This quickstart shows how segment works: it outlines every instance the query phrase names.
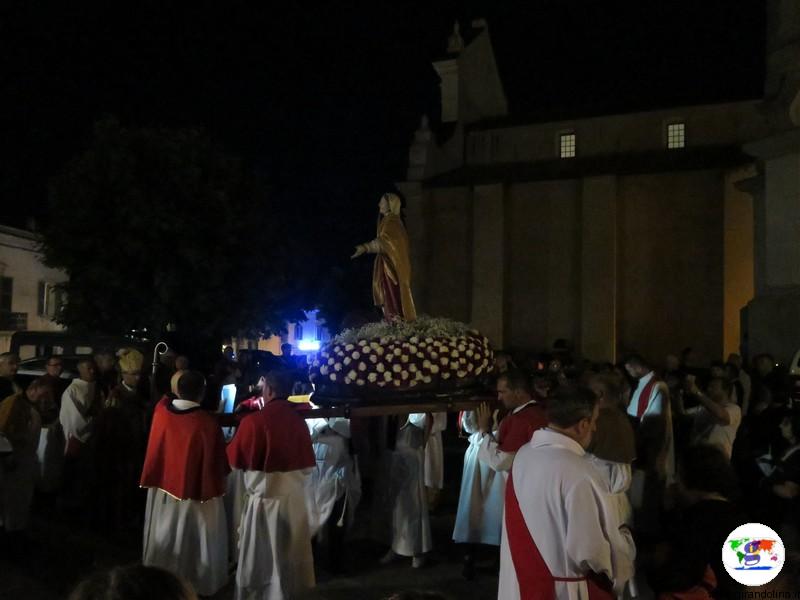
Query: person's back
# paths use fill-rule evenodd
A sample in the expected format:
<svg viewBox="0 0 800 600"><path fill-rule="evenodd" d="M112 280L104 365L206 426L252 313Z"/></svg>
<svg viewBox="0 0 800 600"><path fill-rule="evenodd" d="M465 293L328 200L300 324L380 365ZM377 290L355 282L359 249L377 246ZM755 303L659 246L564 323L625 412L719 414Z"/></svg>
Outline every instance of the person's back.
<svg viewBox="0 0 800 600"><path fill-rule="evenodd" d="M241 513L237 580L237 598L279 599L292 598L315 583L305 491L306 476L316 464L308 429L304 421L287 400L290 388L286 375L281 372L269 372L265 378L264 393L264 408L243 418L227 452L231 467L240 470L246 492L246 501Z"/></svg>
<svg viewBox="0 0 800 600"><path fill-rule="evenodd" d="M530 442L517 451L507 483L498 599L513 600L540 597L561 600L576 598L613 599L611 580L616 584L616 592L620 593L631 572L632 547L629 539L619 535L622 527L612 512L605 510L606 493L604 484L585 456L585 448L589 445L598 415L597 399L592 391L581 388L564 388L547 404L548 427L535 432Z"/></svg>
<svg viewBox="0 0 800 600"><path fill-rule="evenodd" d="M178 382L180 398L155 411L140 484L148 489L143 542L143 564L165 568L186 578L201 595L214 595L227 581L227 529L222 495L225 491L225 477L229 471L221 429L213 418L202 410L199 403L205 391L205 380L201 374L189 370Z"/></svg>

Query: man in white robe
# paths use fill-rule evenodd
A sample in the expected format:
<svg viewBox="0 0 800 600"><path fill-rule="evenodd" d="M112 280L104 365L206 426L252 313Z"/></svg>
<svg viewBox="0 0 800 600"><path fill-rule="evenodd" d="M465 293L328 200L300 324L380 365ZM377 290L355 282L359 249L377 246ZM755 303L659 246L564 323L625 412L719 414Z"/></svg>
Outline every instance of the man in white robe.
<svg viewBox="0 0 800 600"><path fill-rule="evenodd" d="M399 556L412 557L412 567L419 568L426 564L425 554L432 549L432 538L427 500L424 483L424 448L427 435L428 415L424 413L414 413L409 415L397 432L394 448L388 452L385 472L389 480L382 486L385 496L379 503L381 507L389 510L388 521L391 527L391 547L381 562L386 564L395 560Z"/></svg>
<svg viewBox="0 0 800 600"><path fill-rule="evenodd" d="M655 533L659 530L662 510L661 503L665 488L675 481L675 457L671 405L667 385L659 379L645 359L638 355L632 355L625 360L625 368L629 375L638 381L627 408L627 412L636 422L636 460L633 466L633 477L629 495L635 514L635 529L643 533Z"/></svg>
<svg viewBox="0 0 800 600"><path fill-rule="evenodd" d="M156 566L173 572L190 582L197 593L206 596L216 594L228 580L228 547L226 518L222 499L225 489L225 479L229 470L222 433L216 419L201 408L200 402L205 394L205 380L199 372L187 371L178 382L179 398L157 407L154 413L140 485L148 490L143 538L142 563L147 566Z"/></svg>
<svg viewBox="0 0 800 600"><path fill-rule="evenodd" d="M330 568L334 571L340 571L344 563L344 535L354 521L356 508L361 498L361 482L356 457L352 454L350 446L351 431L349 419L337 417L327 419L323 418L306 419L310 434L316 460L316 466L307 480L306 491L310 530L318 545L326 550L329 558Z"/></svg>
<svg viewBox="0 0 800 600"><path fill-rule="evenodd" d="M228 459L232 468L242 471L245 490L245 502L240 521L238 563L236 575L236 600L273 600L294 599L315 585L314 567L305 492L307 477L316 464L308 428L293 404L288 401L291 383L286 373L273 371L266 375L263 394L264 408L243 418L227 450Z"/></svg>
<svg viewBox="0 0 800 600"><path fill-rule="evenodd" d="M531 440L516 453L507 485L498 600L523 600L531 598L552 598L556 600L610 600L623 589L625 581L613 567L619 528L623 526L605 506L606 486L585 456L585 449L590 443L599 411L594 393L584 388L561 388L548 403L548 426L535 432Z"/></svg>
<svg viewBox="0 0 800 600"><path fill-rule="evenodd" d="M63 431L66 445L65 452L68 456L78 456L84 449L91 435L93 418L99 409L99 397L96 382L96 368L91 358L86 358L78 362L79 377L73 380L64 392L62 396L59 418Z"/></svg>
<svg viewBox="0 0 800 600"><path fill-rule="evenodd" d="M425 447L425 484L429 507L429 510L434 510L438 504L440 495L444 485L444 459L442 433L447 428L447 413L443 412L431 413L431 421L430 434Z"/></svg>

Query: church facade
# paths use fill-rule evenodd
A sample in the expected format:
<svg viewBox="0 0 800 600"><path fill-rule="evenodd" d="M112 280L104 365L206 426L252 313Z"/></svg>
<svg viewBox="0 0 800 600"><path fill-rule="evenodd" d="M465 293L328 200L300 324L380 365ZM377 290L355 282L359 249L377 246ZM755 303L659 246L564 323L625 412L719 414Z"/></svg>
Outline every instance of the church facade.
<svg viewBox="0 0 800 600"><path fill-rule="evenodd" d="M690 345L704 362L743 350L746 355L769 350L787 361L800 346L800 149L794 117L799 65L800 16L791 2L769 2L768 71L765 97L742 101L579 118L527 121L509 113L486 22L473 22L467 44L456 27L448 43L448 56L433 64L441 79L442 121L433 132L424 118L411 147L407 180L397 185L406 198L406 216L412 244L415 295L420 311L470 322L502 349L547 349L560 337L571 341L578 353L591 360L616 360L633 349L657 361ZM797 326L777 322L794 318Z"/></svg>

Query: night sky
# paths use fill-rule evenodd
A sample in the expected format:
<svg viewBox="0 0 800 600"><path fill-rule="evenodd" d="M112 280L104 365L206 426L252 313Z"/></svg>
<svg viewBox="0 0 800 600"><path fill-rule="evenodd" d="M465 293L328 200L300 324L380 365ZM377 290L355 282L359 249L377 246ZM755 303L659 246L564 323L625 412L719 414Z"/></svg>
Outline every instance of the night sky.
<svg viewBox="0 0 800 600"><path fill-rule="evenodd" d="M125 126L203 127L227 150L246 159L276 187L276 198L308 208L308 215L325 216L346 210L367 236L374 226L374 208L379 194L404 176L409 141L423 111L436 123L436 78L429 61L442 53L455 16L466 26L472 17L486 17L514 116L579 115L709 101L759 97L763 83L764 10L762 1L687 0L622 2L547 0L520 2L378 2L306 4L297 1L270 10L265 3L230 2L174 6L168 2L105 3L61 3L45 10L41 2L4 1L0 15L0 180L1 222L19 224L29 212L46 218L46 188L49 178L88 143L92 122L105 115L116 115Z"/></svg>

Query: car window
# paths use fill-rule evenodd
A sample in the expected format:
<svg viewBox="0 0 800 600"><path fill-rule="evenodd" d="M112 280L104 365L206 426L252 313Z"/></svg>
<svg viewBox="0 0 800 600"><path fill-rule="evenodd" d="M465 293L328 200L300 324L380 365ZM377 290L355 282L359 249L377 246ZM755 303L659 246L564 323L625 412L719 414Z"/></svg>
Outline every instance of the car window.
<svg viewBox="0 0 800 600"><path fill-rule="evenodd" d="M19 347L19 352L18 352L20 360L24 360L36 357L36 345L24 345Z"/></svg>

